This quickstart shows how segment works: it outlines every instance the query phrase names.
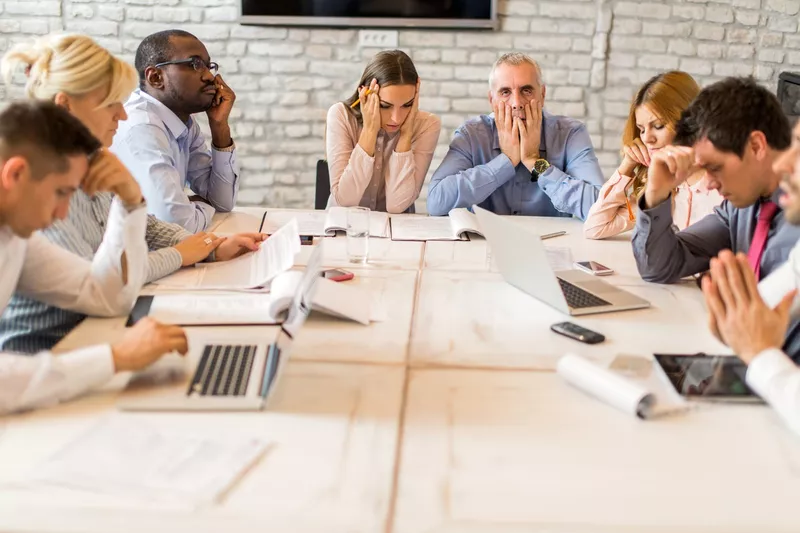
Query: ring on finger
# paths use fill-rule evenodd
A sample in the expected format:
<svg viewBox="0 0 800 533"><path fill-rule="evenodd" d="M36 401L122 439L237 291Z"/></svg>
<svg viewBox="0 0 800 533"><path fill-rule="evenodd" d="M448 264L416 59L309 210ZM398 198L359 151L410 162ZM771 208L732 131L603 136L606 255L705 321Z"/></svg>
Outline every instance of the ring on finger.
<svg viewBox="0 0 800 533"><path fill-rule="evenodd" d="M213 240L211 238L207 237L204 239L204 243L207 245L208 245L212 244Z"/></svg>

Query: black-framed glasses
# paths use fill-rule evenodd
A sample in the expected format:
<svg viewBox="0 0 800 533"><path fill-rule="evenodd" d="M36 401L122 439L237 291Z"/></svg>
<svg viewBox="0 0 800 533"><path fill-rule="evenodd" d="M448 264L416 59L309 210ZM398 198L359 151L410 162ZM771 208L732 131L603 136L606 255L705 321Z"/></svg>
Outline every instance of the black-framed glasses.
<svg viewBox="0 0 800 533"><path fill-rule="evenodd" d="M219 66L217 63L213 62L206 63L204 60L198 57L192 57L187 59L168 61L160 63L155 65L155 68L160 68L167 65L183 65L181 64L190 65L196 72L201 72L208 70L213 74L217 73Z"/></svg>

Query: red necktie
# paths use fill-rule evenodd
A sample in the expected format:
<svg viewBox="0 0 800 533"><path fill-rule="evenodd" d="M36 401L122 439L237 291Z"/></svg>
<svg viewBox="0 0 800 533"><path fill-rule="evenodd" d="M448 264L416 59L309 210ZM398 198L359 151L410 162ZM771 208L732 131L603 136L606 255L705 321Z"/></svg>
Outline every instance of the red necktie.
<svg viewBox="0 0 800 533"><path fill-rule="evenodd" d="M756 226L749 251L747 255L748 261L755 274L756 278L760 280L760 262L766 245L770 224L778 210L778 205L771 201L764 201L761 206L759 212Z"/></svg>

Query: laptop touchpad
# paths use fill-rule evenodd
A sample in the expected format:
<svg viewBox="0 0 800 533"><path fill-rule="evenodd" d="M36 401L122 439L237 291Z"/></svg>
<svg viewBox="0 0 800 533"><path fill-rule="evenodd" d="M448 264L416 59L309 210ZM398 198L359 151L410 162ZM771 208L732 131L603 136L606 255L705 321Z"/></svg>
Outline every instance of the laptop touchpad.
<svg viewBox="0 0 800 533"><path fill-rule="evenodd" d="M595 294L610 293L618 292L619 290L614 286L599 280L594 280L592 281L581 281L578 285L585 290L586 290Z"/></svg>

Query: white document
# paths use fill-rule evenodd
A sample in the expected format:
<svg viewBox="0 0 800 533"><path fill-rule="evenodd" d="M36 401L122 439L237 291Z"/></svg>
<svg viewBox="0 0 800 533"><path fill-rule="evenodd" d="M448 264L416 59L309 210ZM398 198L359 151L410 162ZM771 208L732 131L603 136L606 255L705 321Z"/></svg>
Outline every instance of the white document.
<svg viewBox="0 0 800 533"><path fill-rule="evenodd" d="M267 325L280 323L291 305L300 285L303 275L302 271L290 271L279 275L272 282L269 294L252 293L211 295L203 294L159 294L154 296L148 316L166 324L187 326L206 325ZM312 309L329 315L354 321L365 325L380 319L380 313L374 309L370 292L362 287L351 285L346 282L338 283L321 277L317 280L312 301Z"/></svg>
<svg viewBox="0 0 800 533"><path fill-rule="evenodd" d="M108 418L93 426L35 469L30 475L31 484L52 485L105 494L111 494L131 499L193 507L218 501L240 476L258 459L268 446L268 442L259 438L235 435L212 428L195 433L148 423L135 416L118 415Z"/></svg>
<svg viewBox="0 0 800 533"><path fill-rule="evenodd" d="M464 208L458 208L450 211L448 217L432 217L420 215L395 215L391 216L392 240L403 241L468 240L467 233L472 233L482 236L477 219L474 214Z"/></svg>
<svg viewBox="0 0 800 533"><path fill-rule="evenodd" d="M265 240L257 251L229 261L215 263L199 264L179 271L154 282L162 288L201 290L206 289L247 289L266 285L279 274L293 267L295 255L301 250L297 221L293 219Z"/></svg>
<svg viewBox="0 0 800 533"><path fill-rule="evenodd" d="M646 419L673 412L683 410L685 406L683 402L669 403L660 400L647 382L628 378L596 364L585 358L572 354L567 354L559 360L557 367L557 373L566 381L575 387L603 402L622 411L640 418Z"/></svg>
<svg viewBox="0 0 800 533"><path fill-rule="evenodd" d="M335 236L337 231L346 232L347 224L347 208L334 206L325 211L267 211L261 232L271 234L291 220L297 220L300 235L313 236ZM387 213L370 211L370 237L385 238L389 236L389 217Z"/></svg>

